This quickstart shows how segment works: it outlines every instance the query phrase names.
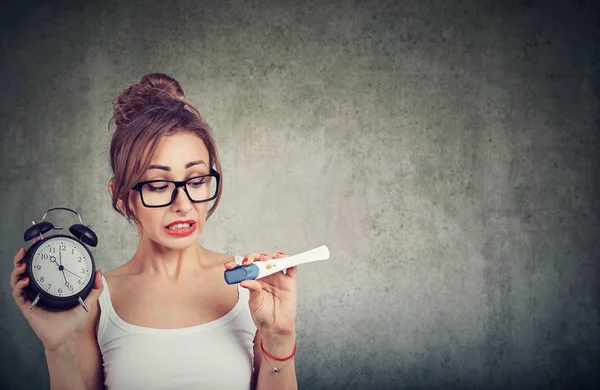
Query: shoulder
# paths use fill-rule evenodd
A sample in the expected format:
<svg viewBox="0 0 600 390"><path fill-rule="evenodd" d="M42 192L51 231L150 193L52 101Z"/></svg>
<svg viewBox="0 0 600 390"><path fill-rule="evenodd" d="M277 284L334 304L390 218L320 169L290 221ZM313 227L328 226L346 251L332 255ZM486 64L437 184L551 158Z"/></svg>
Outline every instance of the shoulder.
<svg viewBox="0 0 600 390"><path fill-rule="evenodd" d="M229 262L235 262L235 256L229 254L221 253L209 250L209 249L204 248L202 249L204 257L213 265L222 267L224 263Z"/></svg>
<svg viewBox="0 0 600 390"><path fill-rule="evenodd" d="M125 265L127 265L127 262L119 267L112 270L103 274L104 278L108 281L113 281L126 275Z"/></svg>
<svg viewBox="0 0 600 390"><path fill-rule="evenodd" d="M126 262L120 266L108 272L102 274L104 278L104 290L107 290L107 286L109 291L103 291L103 293L110 294L109 298L111 302L114 301L115 296L119 297L119 287L123 285L123 282L127 280L130 275L129 262Z"/></svg>
<svg viewBox="0 0 600 390"><path fill-rule="evenodd" d="M109 290L114 290L117 285L118 280L122 280L127 274L126 268L124 266L128 263L126 263L106 273L102 273L104 279L103 283L110 285ZM106 284L103 289L106 290ZM108 293L108 291L105 292Z"/></svg>

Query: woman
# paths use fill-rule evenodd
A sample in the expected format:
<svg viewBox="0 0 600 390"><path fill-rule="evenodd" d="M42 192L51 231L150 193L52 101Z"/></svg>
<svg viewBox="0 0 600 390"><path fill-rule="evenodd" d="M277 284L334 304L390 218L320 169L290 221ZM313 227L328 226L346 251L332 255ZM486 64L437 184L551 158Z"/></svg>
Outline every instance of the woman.
<svg viewBox="0 0 600 390"><path fill-rule="evenodd" d="M140 242L133 257L123 265L105 274L96 271L94 288L85 301L89 309L87 313L81 306L62 312L50 312L38 307L31 311L22 290L30 281L21 277L25 270L23 247L17 252L10 283L15 301L44 345L52 389L94 389L106 387L110 389L293 389L297 387L293 357L295 353L296 268L258 280L249 280L237 285L226 285L222 272L238 265L284 257L283 252L251 253L242 259L211 251L198 244L198 238L219 202L222 186L220 161L211 132L199 113L186 99L179 83L168 75L155 73L143 76L139 83L128 85L114 101L114 113L109 126L114 128L110 151L113 176L109 182L113 208L136 226Z"/></svg>

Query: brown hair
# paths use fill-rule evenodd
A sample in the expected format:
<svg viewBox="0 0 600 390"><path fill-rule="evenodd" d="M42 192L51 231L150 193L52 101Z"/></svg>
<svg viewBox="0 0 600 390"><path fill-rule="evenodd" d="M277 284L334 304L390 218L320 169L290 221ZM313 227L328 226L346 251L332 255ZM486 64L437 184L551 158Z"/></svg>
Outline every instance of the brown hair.
<svg viewBox="0 0 600 390"><path fill-rule="evenodd" d="M141 178L150 164L153 153L162 137L183 130L197 135L204 141L209 153L209 166L221 174L217 197L207 213L207 221L217 207L220 200L223 180L220 161L211 130L195 107L186 99L182 88L174 78L162 73L150 73L143 75L139 83L130 83L124 86L113 101L113 115L109 122L109 131L113 132L110 147L110 162L113 174L112 206L116 212L139 225L139 221L129 207L129 191ZM123 209L118 207L118 199L123 201Z"/></svg>

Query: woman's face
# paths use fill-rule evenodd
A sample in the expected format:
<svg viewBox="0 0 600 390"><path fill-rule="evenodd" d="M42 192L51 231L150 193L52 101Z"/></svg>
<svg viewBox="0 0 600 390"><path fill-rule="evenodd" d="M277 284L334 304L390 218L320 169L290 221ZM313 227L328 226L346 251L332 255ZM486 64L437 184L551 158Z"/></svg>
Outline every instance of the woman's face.
<svg viewBox="0 0 600 390"><path fill-rule="evenodd" d="M184 249L194 244L203 230L208 207L210 202L192 203L182 187L178 187L175 201L171 205L157 208L150 208L143 206L139 191L130 191L130 207L141 223L142 235L143 240L150 240L162 246L172 249ZM149 168L140 181L156 180L163 179L181 181L191 177L210 173L209 153L202 139L193 133L181 131L169 136L164 136L160 141L152 157ZM187 234L186 230L168 229L175 221L184 221L192 224L193 232Z"/></svg>

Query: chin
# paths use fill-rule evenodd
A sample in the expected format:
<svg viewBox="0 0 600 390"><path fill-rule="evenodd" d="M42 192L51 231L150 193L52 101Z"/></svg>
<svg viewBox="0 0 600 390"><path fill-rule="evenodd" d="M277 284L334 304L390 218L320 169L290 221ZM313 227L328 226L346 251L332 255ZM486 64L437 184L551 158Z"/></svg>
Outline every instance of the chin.
<svg viewBox="0 0 600 390"><path fill-rule="evenodd" d="M160 236L160 243L161 245L171 249L180 250L186 249L194 245L197 241L200 235L200 232L196 231L184 237L173 237L163 232Z"/></svg>
<svg viewBox="0 0 600 390"><path fill-rule="evenodd" d="M166 240L161 240L157 243L163 247L166 248L173 250L182 250L187 249L194 245L197 241L192 239L188 238L184 240L174 240L170 241Z"/></svg>

